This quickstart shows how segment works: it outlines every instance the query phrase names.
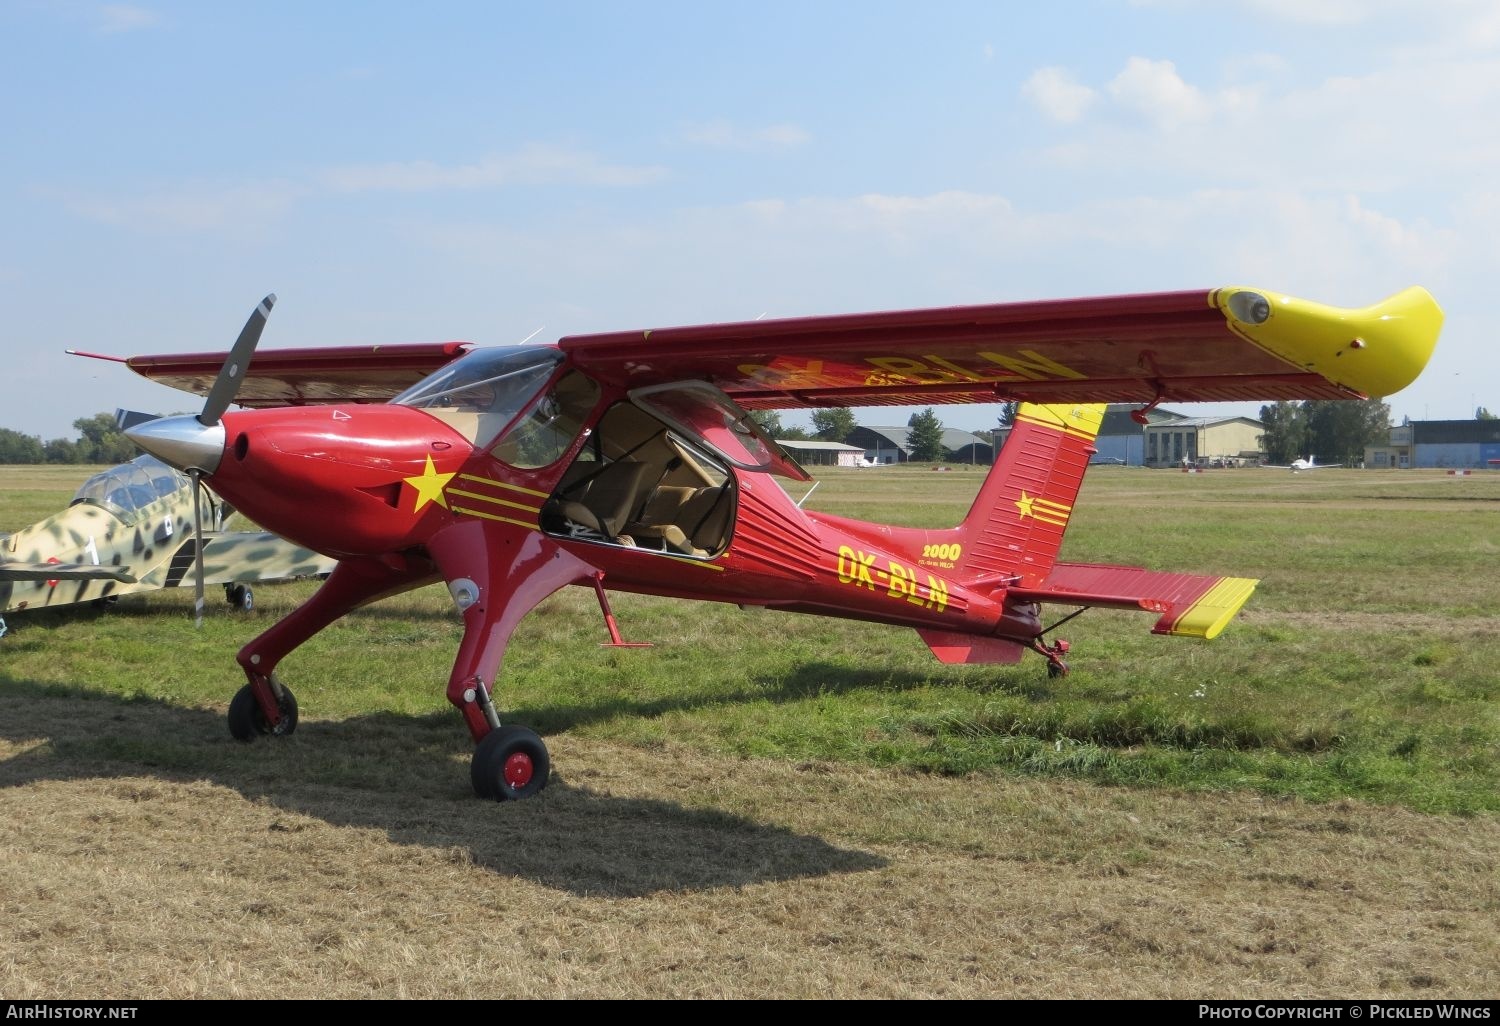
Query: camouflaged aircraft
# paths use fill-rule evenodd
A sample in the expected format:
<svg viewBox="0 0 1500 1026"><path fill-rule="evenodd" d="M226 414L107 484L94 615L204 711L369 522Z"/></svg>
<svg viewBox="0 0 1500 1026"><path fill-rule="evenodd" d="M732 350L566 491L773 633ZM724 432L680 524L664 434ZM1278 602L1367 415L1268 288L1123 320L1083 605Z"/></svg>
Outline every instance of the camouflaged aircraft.
<svg viewBox="0 0 1500 1026"><path fill-rule="evenodd" d="M66 509L14 534L0 536L0 614L90 602L108 603L124 595L169 588L198 586L195 498L202 513L202 583L223 585L228 603L244 611L253 608L252 582L327 575L336 561L267 533L223 531L224 522L234 510L205 487L196 498L193 479L148 455L94 475L81 486ZM6 632L5 620L0 616L0 637Z"/></svg>

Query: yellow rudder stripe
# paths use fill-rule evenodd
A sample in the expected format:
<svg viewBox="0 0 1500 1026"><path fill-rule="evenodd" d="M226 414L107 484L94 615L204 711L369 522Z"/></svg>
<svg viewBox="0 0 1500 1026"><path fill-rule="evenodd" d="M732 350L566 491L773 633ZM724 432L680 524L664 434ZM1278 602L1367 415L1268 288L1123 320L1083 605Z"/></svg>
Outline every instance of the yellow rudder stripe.
<svg viewBox="0 0 1500 1026"><path fill-rule="evenodd" d="M1017 408L1016 423L1026 422L1058 430L1091 442L1097 436L1106 408L1106 404L1039 404L1023 403Z"/></svg>

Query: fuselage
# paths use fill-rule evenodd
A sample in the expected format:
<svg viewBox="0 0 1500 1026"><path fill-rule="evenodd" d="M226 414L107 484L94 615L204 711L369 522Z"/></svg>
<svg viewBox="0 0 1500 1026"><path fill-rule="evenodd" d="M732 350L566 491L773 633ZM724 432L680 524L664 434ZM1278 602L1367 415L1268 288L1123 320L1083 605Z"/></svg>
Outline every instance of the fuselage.
<svg viewBox="0 0 1500 1026"><path fill-rule="evenodd" d="M926 530L886 526L802 510L777 481L777 472L790 473L725 396L696 382L638 397L584 378L548 346L533 361L515 354L471 373L439 371L439 388L418 386L389 405L336 405L233 412L223 416L223 452L209 479L217 492L251 519L296 543L342 560L422 560L437 537L477 520L490 546L521 546L534 534L596 569L609 589L825 614L931 629L987 634L1003 621L1004 589L994 580L977 587L962 578L958 529Z"/></svg>

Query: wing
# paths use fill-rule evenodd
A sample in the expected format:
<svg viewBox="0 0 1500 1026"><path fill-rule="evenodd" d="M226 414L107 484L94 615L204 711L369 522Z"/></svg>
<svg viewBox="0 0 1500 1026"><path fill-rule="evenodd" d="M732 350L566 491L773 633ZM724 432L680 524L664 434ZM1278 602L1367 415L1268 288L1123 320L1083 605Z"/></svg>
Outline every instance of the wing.
<svg viewBox="0 0 1500 1026"><path fill-rule="evenodd" d="M1430 358L1442 321L1442 312L1426 290L1414 287L1370 307L1354 310L1325 306L1261 290L1235 287L1213 290L760 321L564 337L558 344L589 374L629 387L664 381L708 378L747 408L912 405L1020 400L1044 403L1095 401L1143 402L1345 398L1392 394L1412 381Z"/></svg>
<svg viewBox="0 0 1500 1026"><path fill-rule="evenodd" d="M111 580L126 584L133 584L138 581L127 568L86 564L0 562L0 581L62 581Z"/></svg>
<svg viewBox="0 0 1500 1026"><path fill-rule="evenodd" d="M1217 636L1253 593L1258 580L1158 572L1138 568L1103 565L1058 563L1038 587L1029 589L1010 589L1009 596L1022 600L1124 609L1138 609L1161 614L1152 633L1212 639Z"/></svg>
<svg viewBox="0 0 1500 1026"><path fill-rule="evenodd" d="M469 342L442 342L257 351L251 360L234 401L237 405L255 408L349 402L383 403L473 347ZM120 361L144 377L187 392L206 396L224 362L227 352L139 356L122 359L75 351L75 355Z"/></svg>
<svg viewBox="0 0 1500 1026"><path fill-rule="evenodd" d="M333 572L336 560L291 543L269 532L204 532L204 578L206 584L286 580L324 575ZM161 587L194 587L196 582L191 566L191 545L186 548L187 560L158 568Z"/></svg>

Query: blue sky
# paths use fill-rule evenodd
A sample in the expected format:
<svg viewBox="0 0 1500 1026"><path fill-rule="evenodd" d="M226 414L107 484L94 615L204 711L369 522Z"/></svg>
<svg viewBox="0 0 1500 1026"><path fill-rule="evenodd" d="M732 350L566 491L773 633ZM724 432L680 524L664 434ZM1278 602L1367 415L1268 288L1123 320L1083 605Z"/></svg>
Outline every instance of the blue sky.
<svg viewBox="0 0 1500 1026"><path fill-rule="evenodd" d="M1443 338L1423 379L1389 401L1397 417L1467 417L1477 403L1500 411L1500 355L1483 320L1500 266L1500 5L1460 0L1122 0L1070 3L442 3L98 3L0 0L0 302L0 425L46 438L73 436L72 420L121 405L160 412L197 408L193 398L138 380L121 367L63 356L69 346L119 354L225 349L263 293L279 294L264 347L461 339L490 345L590 331L778 316L1250 284L1336 305L1362 306L1410 284L1426 284L1449 314ZM992 426L989 407L940 409L950 427ZM908 410L861 417L865 424L904 418Z"/></svg>

